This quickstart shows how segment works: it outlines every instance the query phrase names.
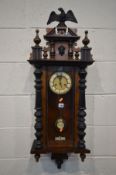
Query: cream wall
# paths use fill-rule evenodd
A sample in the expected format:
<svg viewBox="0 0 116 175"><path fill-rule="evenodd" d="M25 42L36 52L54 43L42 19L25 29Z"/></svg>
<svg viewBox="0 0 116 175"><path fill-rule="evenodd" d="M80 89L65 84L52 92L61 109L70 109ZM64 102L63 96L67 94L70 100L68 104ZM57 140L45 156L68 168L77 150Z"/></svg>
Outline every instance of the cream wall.
<svg viewBox="0 0 116 175"><path fill-rule="evenodd" d="M116 0L41 0L0 0L0 175L47 175L56 174L63 175L67 174L71 175L116 175L116 108L116 31L116 21L115 17L116 5ZM33 127L34 123L34 82L33 69L27 62L33 41L35 28L39 28L41 37L44 33L46 25L46 22L51 11L53 10L57 11L57 7L62 7L66 10L72 9L78 20L78 34L84 37L84 30L88 29L91 42L90 46L94 47L93 48L92 52L96 61L93 65L88 68L87 89L86 93L87 95L87 134L86 139L88 147L91 149L91 154L87 156L87 158L83 164L80 160L79 156L71 155L68 161L64 163L61 170L57 169L55 164L50 160L49 155L41 157L40 162L36 163L32 155L30 155L30 150L32 142L34 138L34 131ZM76 25L72 23L68 23L71 27ZM42 39L42 45L46 44Z"/></svg>

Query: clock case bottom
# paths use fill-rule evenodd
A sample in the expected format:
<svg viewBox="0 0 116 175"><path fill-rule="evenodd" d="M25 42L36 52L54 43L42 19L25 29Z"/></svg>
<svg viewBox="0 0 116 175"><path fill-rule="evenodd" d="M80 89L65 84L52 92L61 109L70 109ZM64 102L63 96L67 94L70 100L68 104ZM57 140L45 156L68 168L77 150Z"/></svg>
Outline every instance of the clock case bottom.
<svg viewBox="0 0 116 175"><path fill-rule="evenodd" d="M89 152L91 151L86 148L84 139L85 133L84 131L86 127L85 123L85 119L84 119L86 115L85 110L86 109L85 104L85 87L86 89L85 82L86 82L85 78L87 73L85 69L86 69L87 66L92 64L94 62L92 61L65 61L47 60L28 60L30 64L34 65L34 66L36 69L34 74L35 74L36 79L36 83L41 82L37 80L40 79L41 75L41 68L45 66L47 67L52 65L53 66L67 66L79 67L80 73L79 71L80 79L80 97L79 116L79 126L80 124L79 133L79 139L82 143L81 146L79 142L79 144L76 145L78 146L55 148L55 149L51 147L50 148L46 147L42 147L42 143L40 138L40 142L38 145L38 140L34 140L31 150L31 154L34 154L35 156L36 161L39 161L40 155L41 154L51 153L51 158L53 161L54 159L56 163L58 168L61 168L61 166L64 160L69 158L67 153L75 153L80 154L81 160L84 161L86 157L86 153L91 153ZM36 106L37 113L36 111L36 115L39 114ZM38 134L38 127L36 130L36 134ZM37 136L41 138L41 135L39 130L39 132L40 136ZM36 90L38 87L40 86L36 86ZM40 122L39 120L39 124L40 126ZM85 125L82 125L83 123ZM37 97L37 94L36 95ZM82 129L81 127L82 126Z"/></svg>
<svg viewBox="0 0 116 175"><path fill-rule="evenodd" d="M38 144L36 140L34 140L31 150L31 152L30 153L35 155L35 158L38 163L40 157L40 153L41 154L51 153L51 159L54 160L55 160L57 167L58 168L60 169L62 164L63 164L64 160L67 160L68 159L68 155L67 152L70 153L76 153L80 154L80 157L82 161L84 161L86 157L86 154L91 152L90 151L90 150L86 148L79 148L77 144L77 147L73 148L75 147L55 148L55 151L53 147L49 148L38 148Z"/></svg>

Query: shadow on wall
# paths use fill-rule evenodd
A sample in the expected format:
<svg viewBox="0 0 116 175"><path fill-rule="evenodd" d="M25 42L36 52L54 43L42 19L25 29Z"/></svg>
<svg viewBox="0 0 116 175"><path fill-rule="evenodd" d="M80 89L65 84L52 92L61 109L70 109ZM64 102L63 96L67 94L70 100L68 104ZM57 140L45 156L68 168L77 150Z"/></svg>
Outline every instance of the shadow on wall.
<svg viewBox="0 0 116 175"><path fill-rule="evenodd" d="M56 175L60 174L65 175L65 174L82 175L93 175L93 174L95 171L95 167L94 162L92 158L87 158L84 163L76 156L78 155L73 155L67 160L69 161L65 161L61 169L57 169L56 165L55 165L54 161L51 161L50 156L51 155L41 156L39 163L35 162L34 158L31 156L27 166L27 170L25 171L29 174L27 175L41 175L45 174L49 175L53 174Z"/></svg>
<svg viewBox="0 0 116 175"><path fill-rule="evenodd" d="M26 65L27 63L30 68L28 74L28 75L25 81L24 90L25 94L32 95L35 93L34 86L34 76L33 72L34 74L34 70L33 66L29 65L29 64L27 61Z"/></svg>
<svg viewBox="0 0 116 175"><path fill-rule="evenodd" d="M91 95L103 94L104 92L103 79L102 81L101 67L100 62L96 62L91 66L89 66L87 72L88 72L87 79L87 87L86 94ZM100 73L99 71L100 69Z"/></svg>

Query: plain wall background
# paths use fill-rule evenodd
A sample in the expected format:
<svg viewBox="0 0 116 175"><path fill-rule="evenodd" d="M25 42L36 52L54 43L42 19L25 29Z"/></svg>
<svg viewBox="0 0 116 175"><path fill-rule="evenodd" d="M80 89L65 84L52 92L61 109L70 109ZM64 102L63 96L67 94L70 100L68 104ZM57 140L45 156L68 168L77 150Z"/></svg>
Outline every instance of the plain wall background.
<svg viewBox="0 0 116 175"><path fill-rule="evenodd" d="M0 175L49 175L53 174L66 175L64 174L73 175L116 175L116 21L115 17L116 13L116 0L35 0L0 0ZM87 101L87 115L86 119L87 127L87 134L86 139L87 143L87 147L91 149L91 154L87 156L87 158L84 163L81 162L79 156L75 155L71 155L68 160L63 165L61 170L57 170L55 163L51 161L49 155L42 156L39 163L36 163L33 157L30 153L31 146L34 138L34 131L33 127L34 123L34 83L33 68L26 61L29 57L31 50L31 46L34 45L33 40L35 36L35 29L39 27L41 39L45 31L46 23L50 13L53 9L57 12L58 7L63 7L66 11L72 9L78 21L78 25L68 22L69 26L73 27L78 27L78 33L81 37L81 41L84 36L84 30L88 30L92 48L93 57L96 61L92 66L88 67L87 89L86 93ZM46 42L42 40L42 46ZM55 26L55 23L50 26Z"/></svg>

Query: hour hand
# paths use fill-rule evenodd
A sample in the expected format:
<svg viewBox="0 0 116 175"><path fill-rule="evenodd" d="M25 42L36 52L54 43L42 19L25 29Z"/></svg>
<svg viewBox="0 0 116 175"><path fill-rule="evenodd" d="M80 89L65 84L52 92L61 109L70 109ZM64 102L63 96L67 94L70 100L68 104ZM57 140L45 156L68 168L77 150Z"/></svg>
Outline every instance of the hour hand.
<svg viewBox="0 0 116 175"><path fill-rule="evenodd" d="M61 79L62 81L62 76L59 76L59 83L62 89L62 84Z"/></svg>

